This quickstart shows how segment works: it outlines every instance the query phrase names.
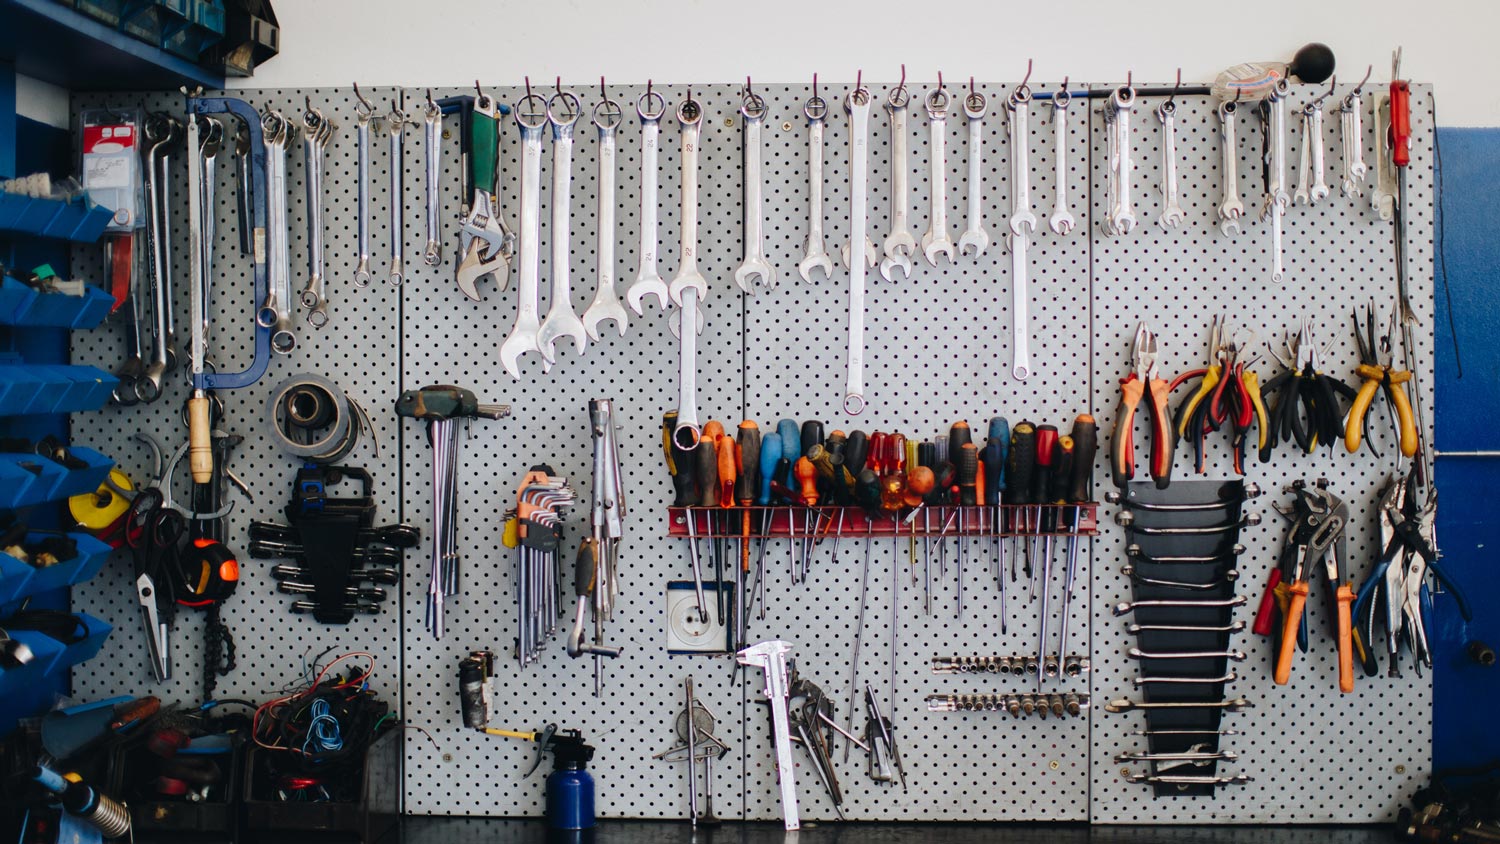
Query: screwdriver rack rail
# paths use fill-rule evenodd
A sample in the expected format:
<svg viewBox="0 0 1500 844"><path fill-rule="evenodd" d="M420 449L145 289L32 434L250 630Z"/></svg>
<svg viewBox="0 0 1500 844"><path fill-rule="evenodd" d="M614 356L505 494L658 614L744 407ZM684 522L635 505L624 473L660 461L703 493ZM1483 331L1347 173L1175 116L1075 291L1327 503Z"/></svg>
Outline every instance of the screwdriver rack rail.
<svg viewBox="0 0 1500 844"><path fill-rule="evenodd" d="M676 538L716 539L833 537L860 538L870 536L944 539L956 537L1092 537L1098 535L1097 501L1080 504L1057 504L932 506L873 515L862 507L789 505L736 507L668 507L668 536ZM1075 532L1066 528L1077 510L1078 528ZM1026 525L1043 525L1041 530L1028 529ZM1051 523L1059 526L1057 530L1045 529ZM1001 529L996 529L997 514Z"/></svg>

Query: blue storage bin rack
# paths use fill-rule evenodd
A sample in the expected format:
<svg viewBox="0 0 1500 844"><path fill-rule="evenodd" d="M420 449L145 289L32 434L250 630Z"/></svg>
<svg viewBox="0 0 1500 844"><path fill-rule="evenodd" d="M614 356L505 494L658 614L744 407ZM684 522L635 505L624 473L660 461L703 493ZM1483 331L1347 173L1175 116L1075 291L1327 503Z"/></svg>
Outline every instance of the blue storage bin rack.
<svg viewBox="0 0 1500 844"><path fill-rule="evenodd" d="M28 664L8 669L0 668L0 697L29 684L34 683L51 674L64 662L64 655L67 649L63 644L37 631L14 630L10 635L18 641L24 642L33 652L33 658Z"/></svg>
<svg viewBox="0 0 1500 844"><path fill-rule="evenodd" d="M110 546L87 534L71 533L67 535L77 543L77 553L73 559L43 568L36 568L7 554L0 553L0 569L17 572L17 576L22 575L15 566L22 566L31 571L8 603L36 594L66 587L89 580L98 574L113 550ZM0 582L0 590L10 591L8 582Z"/></svg>
<svg viewBox="0 0 1500 844"><path fill-rule="evenodd" d="M59 293L41 293L8 276L0 287L0 324L24 327L41 327L67 329L91 329L98 326L109 313L115 302L111 294L95 286L86 286L84 296L75 296Z"/></svg>
<svg viewBox="0 0 1500 844"><path fill-rule="evenodd" d="M17 364L8 366L0 365L0 416L66 413L99 409L107 403L119 380L112 375L92 366L39 365Z"/></svg>
<svg viewBox="0 0 1500 844"><path fill-rule="evenodd" d="M85 447L73 447L69 452L87 465L79 468L69 468L46 457L32 453L0 453L0 510L11 510L51 502L64 500L72 496L96 491L106 478L114 463L112 459Z"/></svg>
<svg viewBox="0 0 1500 844"><path fill-rule="evenodd" d="M114 215L108 208L95 205L85 197L66 200L31 198L23 195L0 192L0 232L56 238L76 242L92 243L97 241Z"/></svg>
<svg viewBox="0 0 1500 844"><path fill-rule="evenodd" d="M31 594L29 587L31 579L36 570L32 566L6 554L0 554L0 605L11 603Z"/></svg>
<svg viewBox="0 0 1500 844"><path fill-rule="evenodd" d="M67 468L47 458L33 454L12 454L0 457L12 467L31 476L31 480L19 494L0 493L0 498L6 498L5 509L13 509L31 506L53 500L55 492L61 487L68 475Z"/></svg>
<svg viewBox="0 0 1500 844"><path fill-rule="evenodd" d="M75 613L89 631L86 638L79 642L66 646L65 653L61 664L71 667L92 659L98 654L107 638L112 631L112 627L109 623L85 613Z"/></svg>

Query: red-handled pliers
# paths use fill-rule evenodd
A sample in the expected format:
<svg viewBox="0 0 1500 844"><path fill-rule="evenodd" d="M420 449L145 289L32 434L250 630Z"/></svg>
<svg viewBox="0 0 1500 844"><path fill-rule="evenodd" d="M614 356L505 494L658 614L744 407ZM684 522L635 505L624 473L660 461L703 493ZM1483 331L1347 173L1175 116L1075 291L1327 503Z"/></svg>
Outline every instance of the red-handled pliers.
<svg viewBox="0 0 1500 844"><path fill-rule="evenodd" d="M1116 416L1112 437L1112 467L1114 483L1123 490L1134 477L1134 452L1133 431L1136 413L1142 400L1149 395L1150 421L1152 436L1149 471L1158 489L1169 486L1177 433L1172 426L1168 406L1169 386L1167 381L1158 377L1156 337L1142 321L1135 335L1133 350L1133 372L1121 382L1121 403Z"/></svg>

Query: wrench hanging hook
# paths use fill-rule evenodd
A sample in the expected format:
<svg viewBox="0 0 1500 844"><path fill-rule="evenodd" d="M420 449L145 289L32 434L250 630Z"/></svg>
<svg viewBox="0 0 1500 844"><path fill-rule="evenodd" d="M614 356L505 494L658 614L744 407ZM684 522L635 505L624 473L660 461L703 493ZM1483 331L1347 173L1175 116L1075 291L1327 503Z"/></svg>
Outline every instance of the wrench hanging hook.
<svg viewBox="0 0 1500 844"><path fill-rule="evenodd" d="M1175 111L1175 98L1180 91L1182 79L1182 71L1180 67L1176 70L1176 80L1167 100L1161 107L1169 113Z"/></svg>
<svg viewBox="0 0 1500 844"><path fill-rule="evenodd" d="M1363 88L1370 78L1373 71L1373 64L1367 66L1367 72L1362 80L1354 89L1349 96L1352 97L1356 97L1362 94Z"/></svg>
<svg viewBox="0 0 1500 844"><path fill-rule="evenodd" d="M1024 77L1017 87L1017 93L1024 92L1027 96L1031 93L1028 85L1033 69L1033 60L1028 57L1027 70ZM941 75L940 78L940 88L941 86Z"/></svg>

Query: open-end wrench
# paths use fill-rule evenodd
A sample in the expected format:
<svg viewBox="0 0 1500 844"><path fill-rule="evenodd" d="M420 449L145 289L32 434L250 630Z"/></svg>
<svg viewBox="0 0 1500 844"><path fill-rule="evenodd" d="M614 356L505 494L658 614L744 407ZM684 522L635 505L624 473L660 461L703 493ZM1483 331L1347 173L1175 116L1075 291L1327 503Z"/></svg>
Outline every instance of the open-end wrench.
<svg viewBox="0 0 1500 844"><path fill-rule="evenodd" d="M733 275L736 284L746 293L754 295L757 284L767 291L775 287L775 271L765 257L762 232L764 219L762 206L763 186L761 175L762 125L767 109L763 98L749 90L748 85L740 110L743 123L744 259Z"/></svg>
<svg viewBox="0 0 1500 844"><path fill-rule="evenodd" d="M1163 208L1157 222L1164 229L1177 229L1185 220L1185 215L1179 203L1175 138L1175 102L1169 99L1161 104L1155 111L1156 117L1162 126L1163 136L1162 146L1163 162L1162 188Z"/></svg>
<svg viewBox="0 0 1500 844"><path fill-rule="evenodd" d="M658 165L660 120L665 110L665 102L661 94L649 91L638 99L637 110L642 127L641 169L640 252L640 265L637 278L626 291L626 299L630 308L639 316L644 314L643 301L645 296L655 296L658 307L667 308L669 303L669 288L658 272Z"/></svg>
<svg viewBox="0 0 1500 844"><path fill-rule="evenodd" d="M1305 144L1310 138L1312 182L1309 193L1311 203L1315 204L1327 198L1332 193L1326 180L1325 165L1325 151L1323 139L1323 131L1324 115L1321 97L1310 106L1305 134Z"/></svg>
<svg viewBox="0 0 1500 844"><path fill-rule="evenodd" d="M967 119L968 141L967 227L959 240L959 253L967 257L976 257L983 254L989 245L990 239L983 226L982 176L983 170L983 125L987 107L987 101L984 95L974 90L964 98L963 107Z"/></svg>
<svg viewBox="0 0 1500 844"><path fill-rule="evenodd" d="M574 338L577 353L583 355L588 335L582 322L574 310L571 294L570 259L570 223L571 174L574 127L581 114L581 105L577 97L569 92L560 91L549 99L547 109L552 128L553 154L550 239L552 280L549 311L538 330L537 345L547 367L556 361L555 342L560 337Z"/></svg>
<svg viewBox="0 0 1500 844"><path fill-rule="evenodd" d="M148 211L149 280L152 304L151 334L154 342L151 359L134 385L135 398L142 402L153 402L160 397L165 374L176 367L177 353L172 313L173 295L171 268L170 187L169 183L170 159L169 148L181 139L181 125L168 115L159 113L148 116L145 128L148 143L146 184ZM190 150L189 155L197 155L197 150Z"/></svg>
<svg viewBox="0 0 1500 844"><path fill-rule="evenodd" d="M460 244L463 254L455 273L455 283L467 298L479 302L478 283L486 275L495 277L497 289L504 291L508 286L511 260L514 256L514 234L507 227L502 214L497 183L499 156L499 104L481 90L476 95L469 119L470 152L469 163L472 186L468 212L460 223Z"/></svg>
<svg viewBox="0 0 1500 844"><path fill-rule="evenodd" d="M407 122L412 122L396 101L392 101L392 109L386 119L389 137L390 207L391 238L390 283L399 287L405 279L403 259L404 247L404 129Z"/></svg>
<svg viewBox="0 0 1500 844"><path fill-rule="evenodd" d="M543 130L548 122L546 101L538 95L529 94L519 102L514 110L522 145L518 263L518 308L516 321L510 334L501 346L500 355L503 366L515 380L520 380L519 359L527 352L538 351L540 262L540 174Z"/></svg>
<svg viewBox="0 0 1500 844"><path fill-rule="evenodd" d="M605 320L613 320L619 335L624 337L628 324L628 314L618 298L615 288L615 218L616 130L622 121L623 113L619 104L606 96L593 108L592 119L598 131L598 173L597 250L598 262L596 295L582 316L585 331L596 342L602 340L598 325Z"/></svg>
<svg viewBox="0 0 1500 844"><path fill-rule="evenodd" d="M1217 105L1215 113L1219 122L1222 160L1223 197L1217 210L1220 221L1220 231L1225 236L1238 235L1241 231L1240 221L1245 210L1239 195L1238 180L1238 146L1236 136L1236 104L1230 100Z"/></svg>
<svg viewBox="0 0 1500 844"><path fill-rule="evenodd" d="M1067 117L1071 96L1065 88L1056 92L1052 99L1054 137L1055 179L1055 196L1053 208L1049 220L1049 226L1055 234L1066 236L1075 227L1075 220L1068 208L1067 173L1068 130Z"/></svg>
<svg viewBox="0 0 1500 844"><path fill-rule="evenodd" d="M823 227L823 158L825 121L827 113L827 102L815 94L806 101L803 110L808 122L809 140L809 227L804 257L798 265L798 271L804 282L813 283L812 270L821 268L825 276L831 277L833 269L832 261L826 249Z"/></svg>
<svg viewBox="0 0 1500 844"><path fill-rule="evenodd" d="M1037 220L1031 208L1029 181L1030 177L1029 154L1030 133L1029 126L1029 108L1032 98L1030 88L1023 84L1014 90L1007 99L1006 106L1009 132L1012 185L1012 208L1008 223L1013 234L1029 237L1035 232Z"/></svg>
<svg viewBox="0 0 1500 844"><path fill-rule="evenodd" d="M426 222L427 241L424 252L424 262L430 266L438 266L442 260L440 237L439 207L441 191L438 183L441 166L442 110L433 99L428 90L424 112L424 127Z"/></svg>
<svg viewBox="0 0 1500 844"><path fill-rule="evenodd" d="M691 91L676 111L681 131L681 218L680 222L681 264L677 275L669 286L669 296L679 307L669 316L669 326L679 339L679 388L678 415L672 435L674 442L685 451L697 448L701 438L696 401L696 339L703 329L705 318L699 306L707 284L696 267L697 195L697 161L703 111L700 104L692 98Z"/></svg>
<svg viewBox="0 0 1500 844"><path fill-rule="evenodd" d="M1135 91L1128 86L1114 90L1104 108L1106 122L1110 129L1110 140L1109 163L1111 179L1111 204L1104 225L1110 235L1125 236L1132 232L1137 221L1134 215L1131 191L1131 176L1133 169L1132 150L1131 117L1135 103Z"/></svg>
<svg viewBox="0 0 1500 844"><path fill-rule="evenodd" d="M863 341L866 273L868 174L867 170L869 119L871 104L870 91L861 87L850 92L845 99L845 108L850 118L850 228L853 253L848 264L850 269L847 374L844 403L845 413L858 415L866 406L863 378L864 346ZM948 246L950 261L953 247L949 241Z"/></svg>
<svg viewBox="0 0 1500 844"><path fill-rule="evenodd" d="M1283 262L1283 227L1285 213L1291 203L1291 195L1287 189L1287 101L1290 89L1285 80L1281 80L1262 104L1267 113L1267 135L1269 150L1267 189L1262 214L1262 220L1270 219L1272 234L1272 266L1271 279L1273 283L1283 283L1285 276Z"/></svg>
<svg viewBox="0 0 1500 844"><path fill-rule="evenodd" d="M1012 376L1017 380L1026 380L1031 373L1029 358L1029 308L1028 259L1029 239L1028 235L1011 232L1009 236L1009 244L1011 255L1012 298Z"/></svg>
<svg viewBox="0 0 1500 844"><path fill-rule="evenodd" d="M372 278L370 270L370 222L369 218L370 186L371 128L375 107L360 94L356 84L355 91L357 102L355 107L356 119L357 172L357 263L354 273L354 284L362 288L368 286ZM242 214L241 220L248 218Z"/></svg>
<svg viewBox="0 0 1500 844"><path fill-rule="evenodd" d="M327 325L329 319L324 270L324 217L323 213L324 177L323 161L326 149L337 127L336 122L311 106L309 100L303 115L303 129L306 199L309 231L308 280L299 297L302 306L308 310L305 319L312 328L321 328Z"/></svg>
<svg viewBox="0 0 1500 844"><path fill-rule="evenodd" d="M267 298L256 313L257 326L271 329L271 348L275 353L286 354L295 349L297 342L291 316L291 286L289 272L286 166L286 147L295 131L295 125L279 111L270 111L262 117L262 130L266 152L267 198L268 215L267 232L267 258L269 282Z"/></svg>
<svg viewBox="0 0 1500 844"><path fill-rule="evenodd" d="M1357 88L1344 98L1340 107L1341 139L1344 166L1342 184L1342 190L1345 196L1352 197L1361 195L1360 187L1367 174L1367 167L1363 159L1364 151L1363 128L1363 106L1360 88Z"/></svg>
<svg viewBox="0 0 1500 844"><path fill-rule="evenodd" d="M1322 142L1320 137L1315 140L1310 128L1312 104L1308 104L1300 111L1298 116L1302 143L1299 149L1298 183L1292 194L1292 204L1309 205L1313 204L1310 191L1311 183L1311 148L1313 144Z"/></svg>
<svg viewBox="0 0 1500 844"><path fill-rule="evenodd" d="M936 267L938 254L944 255L951 264L955 259L956 249L948 234L946 222L947 207L946 186L947 169L945 148L947 135L946 120L950 99L947 93L940 87L928 93L925 104L929 119L930 208L929 227L922 240L924 257L931 266Z"/></svg>
<svg viewBox="0 0 1500 844"><path fill-rule="evenodd" d="M880 263L880 272L885 281L892 281L893 270L899 266L908 280L912 273L912 255L916 248L916 241L909 229L908 218L909 213L908 116L910 93L903 84L888 93L884 107L888 114L891 154L891 230L884 242L885 257Z"/></svg>

